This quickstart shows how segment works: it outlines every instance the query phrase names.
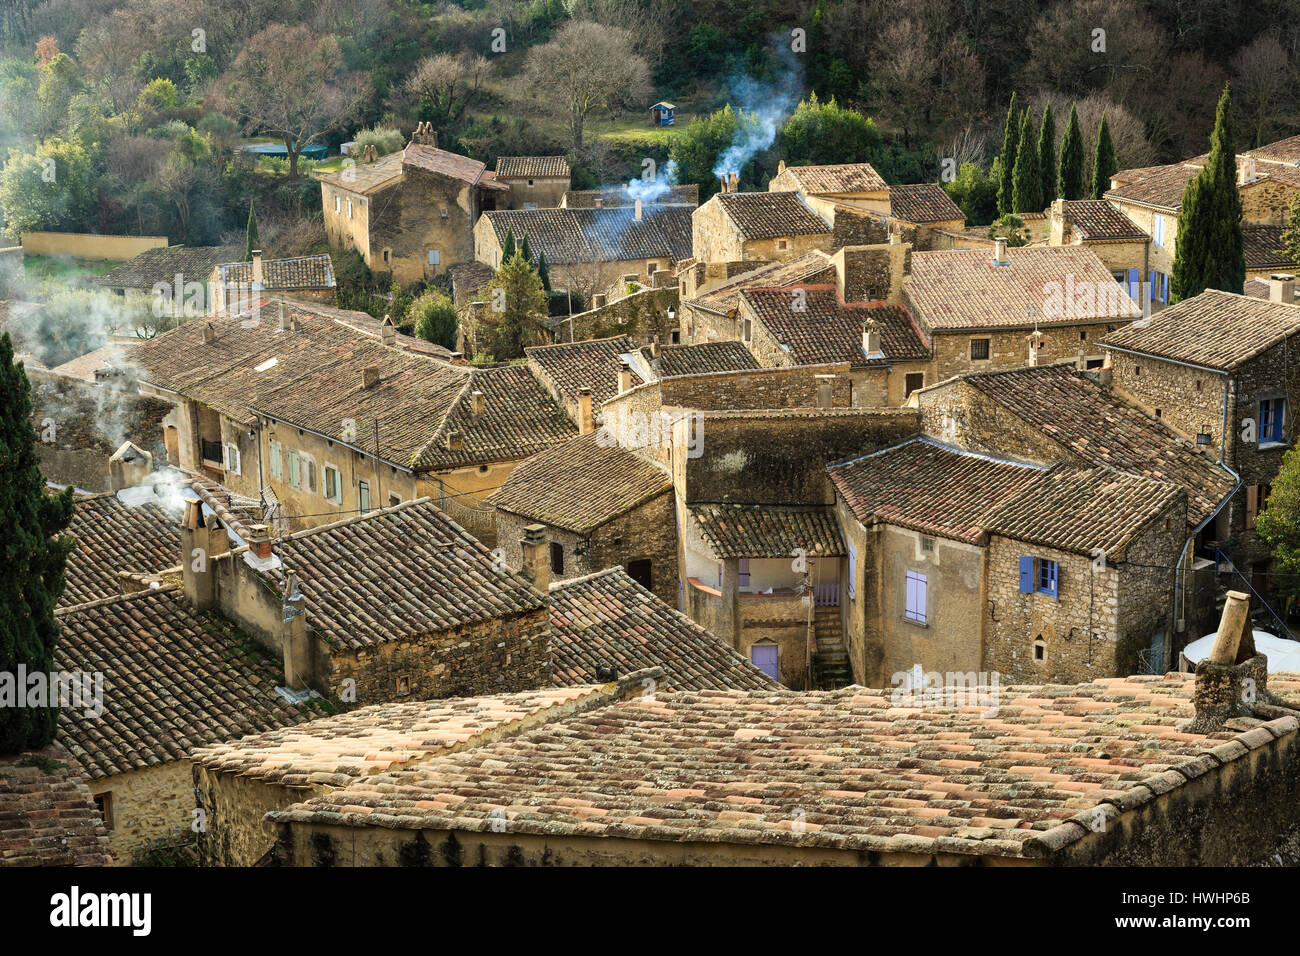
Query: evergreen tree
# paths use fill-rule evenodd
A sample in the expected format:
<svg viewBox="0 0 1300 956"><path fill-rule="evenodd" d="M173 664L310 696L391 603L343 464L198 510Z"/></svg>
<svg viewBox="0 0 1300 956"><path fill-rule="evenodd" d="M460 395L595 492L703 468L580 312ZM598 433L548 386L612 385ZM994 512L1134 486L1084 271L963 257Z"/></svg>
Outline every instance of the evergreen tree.
<svg viewBox="0 0 1300 956"><path fill-rule="evenodd" d="M1243 234L1241 225L1242 207L1236 181L1235 137L1230 108L1230 89L1226 85L1218 105L1209 155L1203 168L1186 186L1179 215L1175 258L1170 283L1171 299L1176 302L1197 295L1207 288L1242 294L1244 288L1245 272Z"/></svg>
<svg viewBox="0 0 1300 956"><path fill-rule="evenodd" d="M1094 156L1092 175L1092 187L1091 198L1099 201L1110 187L1110 180L1113 174L1118 171L1118 165L1106 115L1103 111L1100 122Z"/></svg>
<svg viewBox="0 0 1300 956"><path fill-rule="evenodd" d="M1041 173L1038 167L1038 153L1033 140L1030 114L1027 109L1022 116L1018 140L1020 144L1016 156L1016 161L1013 173L1013 212L1041 212L1044 204L1041 197L1042 181Z"/></svg>
<svg viewBox="0 0 1300 956"><path fill-rule="evenodd" d="M258 226L252 199L250 200L248 219L246 229L246 244L244 256L244 261L252 261L252 254L254 250L260 250L260 240L258 232Z"/></svg>
<svg viewBox="0 0 1300 956"><path fill-rule="evenodd" d="M512 228L508 227L506 237L503 245L501 261L503 265L517 254L516 242Z"/></svg>
<svg viewBox="0 0 1300 956"><path fill-rule="evenodd" d="M525 232L522 237L522 241L520 245L519 251L526 262L533 263L533 256L530 247L527 234Z"/></svg>
<svg viewBox="0 0 1300 956"><path fill-rule="evenodd" d="M548 300L537 272L519 255L504 260L483 292L489 308L478 317L472 329L476 360L489 355L496 361L507 361L524 356L524 348L533 344L542 319L548 315Z"/></svg>
<svg viewBox="0 0 1300 956"><path fill-rule="evenodd" d="M11 339L7 332L0 336L0 672L15 674L20 664L30 673L52 674L59 629L53 610L64 588L66 559L75 544L69 536L54 537L68 527L74 511L72 487L55 496L47 494L36 451L37 437L31 421L30 383L21 364L15 364ZM0 754L43 747L54 739L58 712L56 699L44 707L12 706L26 703L26 697L0 705ZM17 694L25 695L27 687L17 686Z"/></svg>
<svg viewBox="0 0 1300 956"><path fill-rule="evenodd" d="M1272 581L1277 592L1286 595L1300 594L1300 450L1293 448L1285 452L1277 476L1273 479L1267 500L1260 503L1260 510L1256 519L1256 530L1260 537L1271 546L1278 572Z"/></svg>
<svg viewBox="0 0 1300 956"><path fill-rule="evenodd" d="M1038 142L1039 164L1042 183L1040 198L1045 207L1058 197L1057 160L1055 149L1055 126L1050 101L1045 107L1040 127Z"/></svg>
<svg viewBox="0 0 1300 956"><path fill-rule="evenodd" d="M1058 185L1058 194L1071 201L1084 199L1084 149L1076 107L1072 103L1068 124L1062 139L1059 168Z"/></svg>
<svg viewBox="0 0 1300 956"><path fill-rule="evenodd" d="M549 275L549 269L546 262L543 249L538 255L537 272L543 286L544 290L548 292L552 291L551 283Z"/></svg>
<svg viewBox="0 0 1300 956"><path fill-rule="evenodd" d="M1013 193L1014 189L1013 174L1017 156L1017 148L1020 125L1020 118L1017 111L1016 95L1013 91L1005 123L1003 143L1000 158L1000 177L998 187L998 203L997 210L1000 216L1014 212Z"/></svg>

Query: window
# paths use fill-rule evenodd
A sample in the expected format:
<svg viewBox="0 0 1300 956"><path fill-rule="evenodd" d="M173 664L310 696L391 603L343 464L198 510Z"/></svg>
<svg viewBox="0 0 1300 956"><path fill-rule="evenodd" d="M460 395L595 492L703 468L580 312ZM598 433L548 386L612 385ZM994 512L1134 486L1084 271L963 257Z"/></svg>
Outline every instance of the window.
<svg viewBox="0 0 1300 956"><path fill-rule="evenodd" d="M749 586L750 582L750 559L741 557L738 561L739 587L744 588Z"/></svg>
<svg viewBox="0 0 1300 956"><path fill-rule="evenodd" d="M532 179L528 179L527 184L530 188L534 186L534 180Z"/></svg>
<svg viewBox="0 0 1300 956"><path fill-rule="evenodd" d="M396 678L396 693L403 696L410 694L410 680L409 676L404 676Z"/></svg>
<svg viewBox="0 0 1300 956"><path fill-rule="evenodd" d="M564 573L564 553L562 544L558 542L552 541L549 546L551 572L558 575Z"/></svg>
<svg viewBox="0 0 1300 956"><path fill-rule="evenodd" d="M314 493L317 489L316 462L309 456L303 454L301 467L303 487L308 491Z"/></svg>
<svg viewBox="0 0 1300 956"><path fill-rule="evenodd" d="M110 830L114 828L112 794L110 790L105 792L93 795L93 799L103 818L106 828Z"/></svg>
<svg viewBox="0 0 1300 956"><path fill-rule="evenodd" d="M341 503L341 474L335 466L327 464L323 469L323 494L327 499L336 503Z"/></svg>
<svg viewBox="0 0 1300 956"><path fill-rule="evenodd" d="M1094 370L1104 367L1104 359L1100 358L1094 359L1085 359L1085 370Z"/></svg>
<svg viewBox="0 0 1300 956"><path fill-rule="evenodd" d="M270 465L270 472L273 479L281 479L283 475L282 448L280 443L272 439L269 443Z"/></svg>
<svg viewBox="0 0 1300 956"><path fill-rule="evenodd" d="M1261 445L1269 443L1279 443L1283 441L1283 429L1285 414L1285 398L1272 398L1260 401L1259 426L1259 441Z"/></svg>
<svg viewBox="0 0 1300 956"><path fill-rule="evenodd" d="M363 513L368 513L371 509L371 504L370 487L367 481L362 480L358 482L358 494L359 510Z"/></svg>
<svg viewBox="0 0 1300 956"><path fill-rule="evenodd" d="M990 357L990 339L986 338L977 338L970 341L970 356L972 360L979 361L988 360Z"/></svg>
<svg viewBox="0 0 1300 956"><path fill-rule="evenodd" d="M392 507L402 504L402 499L398 494L390 492L388 496L388 506Z"/></svg>
<svg viewBox="0 0 1300 956"><path fill-rule="evenodd" d="M905 398L909 396L915 391L923 387L924 383L924 373L908 373L905 377Z"/></svg>
<svg viewBox="0 0 1300 956"><path fill-rule="evenodd" d="M673 330L670 334L670 340L671 344L680 344L680 330Z"/></svg>
<svg viewBox="0 0 1300 956"><path fill-rule="evenodd" d="M1271 490L1271 484L1246 486L1246 495L1245 529L1250 530L1255 528L1257 515L1266 509L1268 496Z"/></svg>
<svg viewBox="0 0 1300 956"><path fill-rule="evenodd" d="M1160 214L1156 214L1153 219L1153 236L1152 234L1153 243L1158 246L1163 246L1165 241L1165 217Z"/></svg>
<svg viewBox="0 0 1300 956"><path fill-rule="evenodd" d="M1087 331L1080 331L1079 335L1080 341L1087 342Z"/></svg>
<svg viewBox="0 0 1300 956"><path fill-rule="evenodd" d="M1135 302L1140 300L1141 271L1137 269L1129 269L1127 275L1127 290L1129 295Z"/></svg>
<svg viewBox="0 0 1300 956"><path fill-rule="evenodd" d="M353 219L353 204L351 200L347 200L347 216L349 219Z"/></svg>
<svg viewBox="0 0 1300 956"><path fill-rule="evenodd" d="M743 320L743 326L742 337L745 342L751 341L752 337L752 320L748 319Z"/></svg>
<svg viewBox="0 0 1300 956"><path fill-rule="evenodd" d="M921 539L921 546L923 551L928 552L934 552L934 539L931 537L923 537Z"/></svg>
<svg viewBox="0 0 1300 956"><path fill-rule="evenodd" d="M335 198L335 210L336 214L341 212L341 208L342 202L341 197L337 193L334 198Z"/></svg>
<svg viewBox="0 0 1300 956"><path fill-rule="evenodd" d="M1040 633L1036 638L1034 642L1034 661L1045 661L1045 641Z"/></svg>
<svg viewBox="0 0 1300 956"><path fill-rule="evenodd" d="M914 571L906 571L906 601L905 618L914 622L924 624L927 620L927 579L925 575Z"/></svg>
<svg viewBox="0 0 1300 956"><path fill-rule="evenodd" d="M783 239L777 239L776 245L778 250L786 250L788 247L788 241Z"/></svg>
<svg viewBox="0 0 1300 956"><path fill-rule="evenodd" d="M240 454L238 446L233 443L227 443L226 448L226 471L231 474L237 475L241 475Z"/></svg>
<svg viewBox="0 0 1300 956"><path fill-rule="evenodd" d="M386 265L390 264L391 258L391 248L386 248L382 250L382 255L383 263Z"/></svg>
<svg viewBox="0 0 1300 956"><path fill-rule="evenodd" d="M288 481L291 486L296 488L301 486L301 474L299 453L295 450L291 449L288 453Z"/></svg>
<svg viewBox="0 0 1300 956"><path fill-rule="evenodd" d="M1019 556L1019 593L1046 593L1059 600L1059 569L1056 561L1036 558L1032 556Z"/></svg>
<svg viewBox="0 0 1300 956"><path fill-rule="evenodd" d="M440 250L434 249L430 249L428 252L428 265L436 265L440 264Z"/></svg>
<svg viewBox="0 0 1300 956"><path fill-rule="evenodd" d="M652 562L650 558L630 560L627 564L627 573L636 582L648 590L652 590Z"/></svg>

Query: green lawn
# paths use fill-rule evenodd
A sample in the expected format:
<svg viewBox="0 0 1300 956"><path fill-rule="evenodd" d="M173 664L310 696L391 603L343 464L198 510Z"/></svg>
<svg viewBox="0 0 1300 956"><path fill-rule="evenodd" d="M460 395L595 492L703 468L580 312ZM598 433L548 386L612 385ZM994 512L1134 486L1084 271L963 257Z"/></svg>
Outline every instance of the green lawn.
<svg viewBox="0 0 1300 956"><path fill-rule="evenodd" d="M66 256L24 256L24 271L29 282L53 281L69 285L82 285L95 276L104 275L120 264L122 260L95 260Z"/></svg>

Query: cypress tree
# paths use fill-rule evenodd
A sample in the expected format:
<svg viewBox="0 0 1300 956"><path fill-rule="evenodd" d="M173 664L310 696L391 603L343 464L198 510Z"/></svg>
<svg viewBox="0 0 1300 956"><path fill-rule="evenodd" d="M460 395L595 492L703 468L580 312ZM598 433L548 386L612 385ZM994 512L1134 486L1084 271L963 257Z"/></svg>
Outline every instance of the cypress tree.
<svg viewBox="0 0 1300 956"><path fill-rule="evenodd" d="M36 452L37 435L31 421L30 385L22 365L15 363L11 338L6 331L0 338L0 672L15 675L20 664L29 673L52 674L59 629L53 610L64 588L66 558L74 545L73 538L57 535L69 525L74 509L72 488L56 496L47 495ZM0 706L0 754L43 747L54 739L58 714L57 699L45 707L14 706L26 703L26 686L15 686L19 699Z"/></svg>
<svg viewBox="0 0 1300 956"><path fill-rule="evenodd" d="M253 251L260 249L260 239L258 233L258 226L253 203L250 199L249 214L246 229L246 244L244 256L244 261L251 261Z"/></svg>
<svg viewBox="0 0 1300 956"><path fill-rule="evenodd" d="M549 270L545 259L544 250L538 253L538 262L537 271L543 285L544 290L548 292L552 291L549 275Z"/></svg>
<svg viewBox="0 0 1300 956"><path fill-rule="evenodd" d="M1172 302L1192 297L1207 289L1216 289L1239 294L1243 292L1245 276L1244 247L1241 223L1242 207L1236 181L1235 135L1231 116L1229 87L1225 86L1218 105L1209 155L1204 167L1186 186L1180 210L1174 264L1170 282Z"/></svg>
<svg viewBox="0 0 1300 956"><path fill-rule="evenodd" d="M1038 155L1042 185L1040 197L1043 206L1048 205L1058 197L1057 160L1055 149L1055 126L1050 102L1045 106L1040 128L1038 142Z"/></svg>
<svg viewBox="0 0 1300 956"><path fill-rule="evenodd" d="M506 237L503 245L501 262L503 264L513 258L517 253L516 243L512 228L508 227Z"/></svg>
<svg viewBox="0 0 1300 956"><path fill-rule="evenodd" d="M997 208L999 216L1013 212L1013 194L1014 188L1013 173L1017 156L1017 148L1020 125L1020 118L1017 111L1016 95L1013 91L1005 123L1003 143L1000 157L1001 163L998 187Z"/></svg>
<svg viewBox="0 0 1300 956"><path fill-rule="evenodd" d="M519 250L524 259L531 264L533 262L533 258L529 244L528 237L525 232L522 237L522 242Z"/></svg>
<svg viewBox="0 0 1300 956"><path fill-rule="evenodd" d="M1093 164L1091 198L1099 201L1110 187L1111 176L1118 171L1118 165L1106 115L1103 111L1099 126Z"/></svg>
<svg viewBox="0 0 1300 956"><path fill-rule="evenodd" d="M1084 149L1076 107L1072 103L1068 124L1062 139L1058 180L1059 194L1069 201L1084 199Z"/></svg>
<svg viewBox="0 0 1300 956"><path fill-rule="evenodd" d="M1038 164L1038 153L1033 140L1030 113L1026 109L1022 116L1019 137L1020 147L1017 152L1015 167L1013 173L1013 212L1041 212L1043 207L1041 195L1042 179Z"/></svg>

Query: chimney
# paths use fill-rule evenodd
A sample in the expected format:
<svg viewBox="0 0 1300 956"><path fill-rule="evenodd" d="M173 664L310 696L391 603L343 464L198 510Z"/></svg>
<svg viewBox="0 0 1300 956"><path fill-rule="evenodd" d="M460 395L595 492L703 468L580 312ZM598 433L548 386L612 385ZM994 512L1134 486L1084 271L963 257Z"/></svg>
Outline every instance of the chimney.
<svg viewBox="0 0 1300 956"><path fill-rule="evenodd" d="M252 251L252 282L259 285L264 285L264 277L262 252L259 248Z"/></svg>
<svg viewBox="0 0 1300 956"><path fill-rule="evenodd" d="M281 331L288 331L290 328L290 323L286 309L283 301L277 301L278 311L278 326Z"/></svg>
<svg viewBox="0 0 1300 956"><path fill-rule="evenodd" d="M579 434L584 435L594 432L594 423L592 390L586 386L578 390L578 416Z"/></svg>
<svg viewBox="0 0 1300 956"><path fill-rule="evenodd" d="M463 352L456 351L449 354L449 361L454 365L465 365L465 358Z"/></svg>
<svg viewBox="0 0 1300 956"><path fill-rule="evenodd" d="M312 674L311 663L311 650L306 630L305 609L296 571L286 569L284 589L282 593L282 619L281 642L285 685L292 691L303 691L308 689L308 681Z"/></svg>
<svg viewBox="0 0 1300 956"><path fill-rule="evenodd" d="M144 478L153 471L153 456L129 441L125 441L109 459L110 487L114 492L142 483Z"/></svg>
<svg viewBox="0 0 1300 956"><path fill-rule="evenodd" d="M362 368L362 389L365 390L371 389L377 386L379 382L379 366L369 365Z"/></svg>
<svg viewBox="0 0 1300 956"><path fill-rule="evenodd" d="M629 391L632 387L632 371L630 366L626 360L621 360L618 372L618 393Z"/></svg>
<svg viewBox="0 0 1300 956"><path fill-rule="evenodd" d="M1049 244L1053 246L1059 246L1064 244L1067 225L1066 202L1063 198L1057 198L1050 205L1050 235Z"/></svg>
<svg viewBox="0 0 1300 956"><path fill-rule="evenodd" d="M729 193L728 184L728 177L725 173L720 176L721 184L721 193Z"/></svg>
<svg viewBox="0 0 1300 956"><path fill-rule="evenodd" d="M475 418L482 416L485 408L485 395L481 390L476 390L471 393L471 403L472 413Z"/></svg>
<svg viewBox="0 0 1300 956"><path fill-rule="evenodd" d="M1287 273L1279 273L1270 275L1268 282L1270 302L1289 304L1294 304L1295 284L1295 276Z"/></svg>
<svg viewBox="0 0 1300 956"><path fill-rule="evenodd" d="M544 594L549 591L550 569L545 525L533 524L525 527L525 535L521 542L522 560L522 574L536 589Z"/></svg>
<svg viewBox="0 0 1300 956"><path fill-rule="evenodd" d="M1254 703L1272 703L1274 699L1267 689L1267 658L1255 649L1249 614L1249 596L1243 592L1228 591L1213 646L1209 658L1197 662L1193 698L1195 717L1183 730L1194 733L1212 733L1223 729L1225 723L1234 717L1253 717ZM1253 689L1254 693L1245 693L1245 689Z"/></svg>
<svg viewBox="0 0 1300 956"><path fill-rule="evenodd" d="M1256 164L1253 157L1242 157L1238 169L1238 184L1241 185L1254 182L1257 177L1256 172Z"/></svg>
<svg viewBox="0 0 1300 956"><path fill-rule="evenodd" d="M396 329L391 319L391 315L386 315L380 329L380 333L381 343L386 346L394 346L396 341Z"/></svg>
<svg viewBox="0 0 1300 956"><path fill-rule="evenodd" d="M779 175L785 172L787 167L785 160L780 160L778 164L778 175Z"/></svg>
<svg viewBox="0 0 1300 956"><path fill-rule="evenodd" d="M593 201L594 203L594 208L603 208L603 197L595 197Z"/></svg>
<svg viewBox="0 0 1300 956"><path fill-rule="evenodd" d="M205 344L213 344L215 341L215 328L211 322L206 322L203 331L203 340Z"/></svg>
<svg viewBox="0 0 1300 956"><path fill-rule="evenodd" d="M862 339L862 348L867 357L873 357L882 355L881 344L881 337L879 325L875 319L869 317L863 322Z"/></svg>
<svg viewBox="0 0 1300 956"><path fill-rule="evenodd" d="M463 432L459 430L450 430L447 434L446 439L447 449L453 451L463 450L464 446L463 436Z"/></svg>
<svg viewBox="0 0 1300 956"><path fill-rule="evenodd" d="M731 172L729 175L729 191L735 194L738 190L738 172Z"/></svg>
<svg viewBox="0 0 1300 956"><path fill-rule="evenodd" d="M181 556L183 588L187 601L198 610L210 609L217 604L216 570L213 558L230 550L229 538L219 518L215 514L204 515L201 501L187 498L181 530Z"/></svg>
<svg viewBox="0 0 1300 956"><path fill-rule="evenodd" d="M255 524L250 527L246 539L251 555L260 560L271 559L273 552L272 542L268 526L264 524Z"/></svg>
<svg viewBox="0 0 1300 956"><path fill-rule="evenodd" d="M634 220L641 221L643 217L642 199L636 198L634 205Z"/></svg>
<svg viewBox="0 0 1300 956"><path fill-rule="evenodd" d="M1036 330L1027 337L1029 345L1028 366L1035 367L1039 364L1039 354L1045 345L1045 336L1040 332Z"/></svg>
<svg viewBox="0 0 1300 956"><path fill-rule="evenodd" d="M295 332L300 331L302 327L302 323L299 316L295 314L290 317L290 330Z"/></svg>
<svg viewBox="0 0 1300 956"><path fill-rule="evenodd" d="M661 353L661 348L659 335L653 336L650 348L652 358L658 358Z"/></svg>
<svg viewBox="0 0 1300 956"><path fill-rule="evenodd" d="M995 237L993 261L995 265L1003 266L1008 264L1007 255L1007 241L1006 237Z"/></svg>

